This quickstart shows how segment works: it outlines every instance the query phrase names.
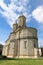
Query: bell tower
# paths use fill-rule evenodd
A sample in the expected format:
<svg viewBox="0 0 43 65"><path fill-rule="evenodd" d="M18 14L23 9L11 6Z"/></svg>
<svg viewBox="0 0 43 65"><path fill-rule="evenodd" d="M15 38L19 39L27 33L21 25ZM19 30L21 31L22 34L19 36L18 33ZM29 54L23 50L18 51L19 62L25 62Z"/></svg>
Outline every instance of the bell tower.
<svg viewBox="0 0 43 65"><path fill-rule="evenodd" d="M19 16L18 19L18 27L26 27L26 18L23 14Z"/></svg>

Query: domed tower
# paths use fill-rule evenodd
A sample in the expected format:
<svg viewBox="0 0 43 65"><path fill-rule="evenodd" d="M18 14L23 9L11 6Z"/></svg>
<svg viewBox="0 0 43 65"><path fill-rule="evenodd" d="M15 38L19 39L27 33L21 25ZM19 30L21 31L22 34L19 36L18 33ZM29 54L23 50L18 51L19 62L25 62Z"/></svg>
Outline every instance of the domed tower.
<svg viewBox="0 0 43 65"><path fill-rule="evenodd" d="M16 30L18 26L17 21L15 21L17 22L13 24L13 32Z"/></svg>
<svg viewBox="0 0 43 65"><path fill-rule="evenodd" d="M18 27L26 27L26 18L23 14L19 16L18 19Z"/></svg>

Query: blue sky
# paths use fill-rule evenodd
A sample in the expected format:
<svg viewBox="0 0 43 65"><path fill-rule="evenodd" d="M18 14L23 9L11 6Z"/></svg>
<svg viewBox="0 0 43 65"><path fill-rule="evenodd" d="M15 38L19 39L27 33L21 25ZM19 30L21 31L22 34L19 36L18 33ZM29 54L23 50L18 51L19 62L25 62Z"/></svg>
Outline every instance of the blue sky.
<svg viewBox="0 0 43 65"><path fill-rule="evenodd" d="M29 27L33 27L37 29L38 31L38 37L39 47L40 45L43 46L43 0L0 0L0 43L5 44L6 39L7 39L10 34L12 30L12 26L14 22L15 23L19 15L23 12L23 13L26 17L26 25Z"/></svg>

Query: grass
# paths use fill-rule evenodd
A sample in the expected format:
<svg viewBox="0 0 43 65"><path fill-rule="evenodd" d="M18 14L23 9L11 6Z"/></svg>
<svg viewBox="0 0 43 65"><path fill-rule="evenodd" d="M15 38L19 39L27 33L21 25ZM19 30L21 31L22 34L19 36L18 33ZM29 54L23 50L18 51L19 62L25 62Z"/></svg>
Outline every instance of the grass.
<svg viewBox="0 0 43 65"><path fill-rule="evenodd" d="M39 59L15 59L5 58L1 59L3 58L0 58L0 65L43 65L43 58Z"/></svg>

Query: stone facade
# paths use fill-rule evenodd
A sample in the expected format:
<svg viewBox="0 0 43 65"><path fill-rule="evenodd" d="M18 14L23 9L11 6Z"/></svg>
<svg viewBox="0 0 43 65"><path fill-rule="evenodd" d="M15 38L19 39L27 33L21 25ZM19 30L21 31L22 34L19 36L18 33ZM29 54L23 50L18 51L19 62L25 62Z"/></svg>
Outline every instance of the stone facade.
<svg viewBox="0 0 43 65"><path fill-rule="evenodd" d="M18 23L14 24L13 25L13 29L8 39L7 39L3 48L3 52L2 55L5 56L15 58L37 58L38 56L38 40L37 33L37 29L30 27L26 27L26 17L23 15L22 15L18 17Z"/></svg>

